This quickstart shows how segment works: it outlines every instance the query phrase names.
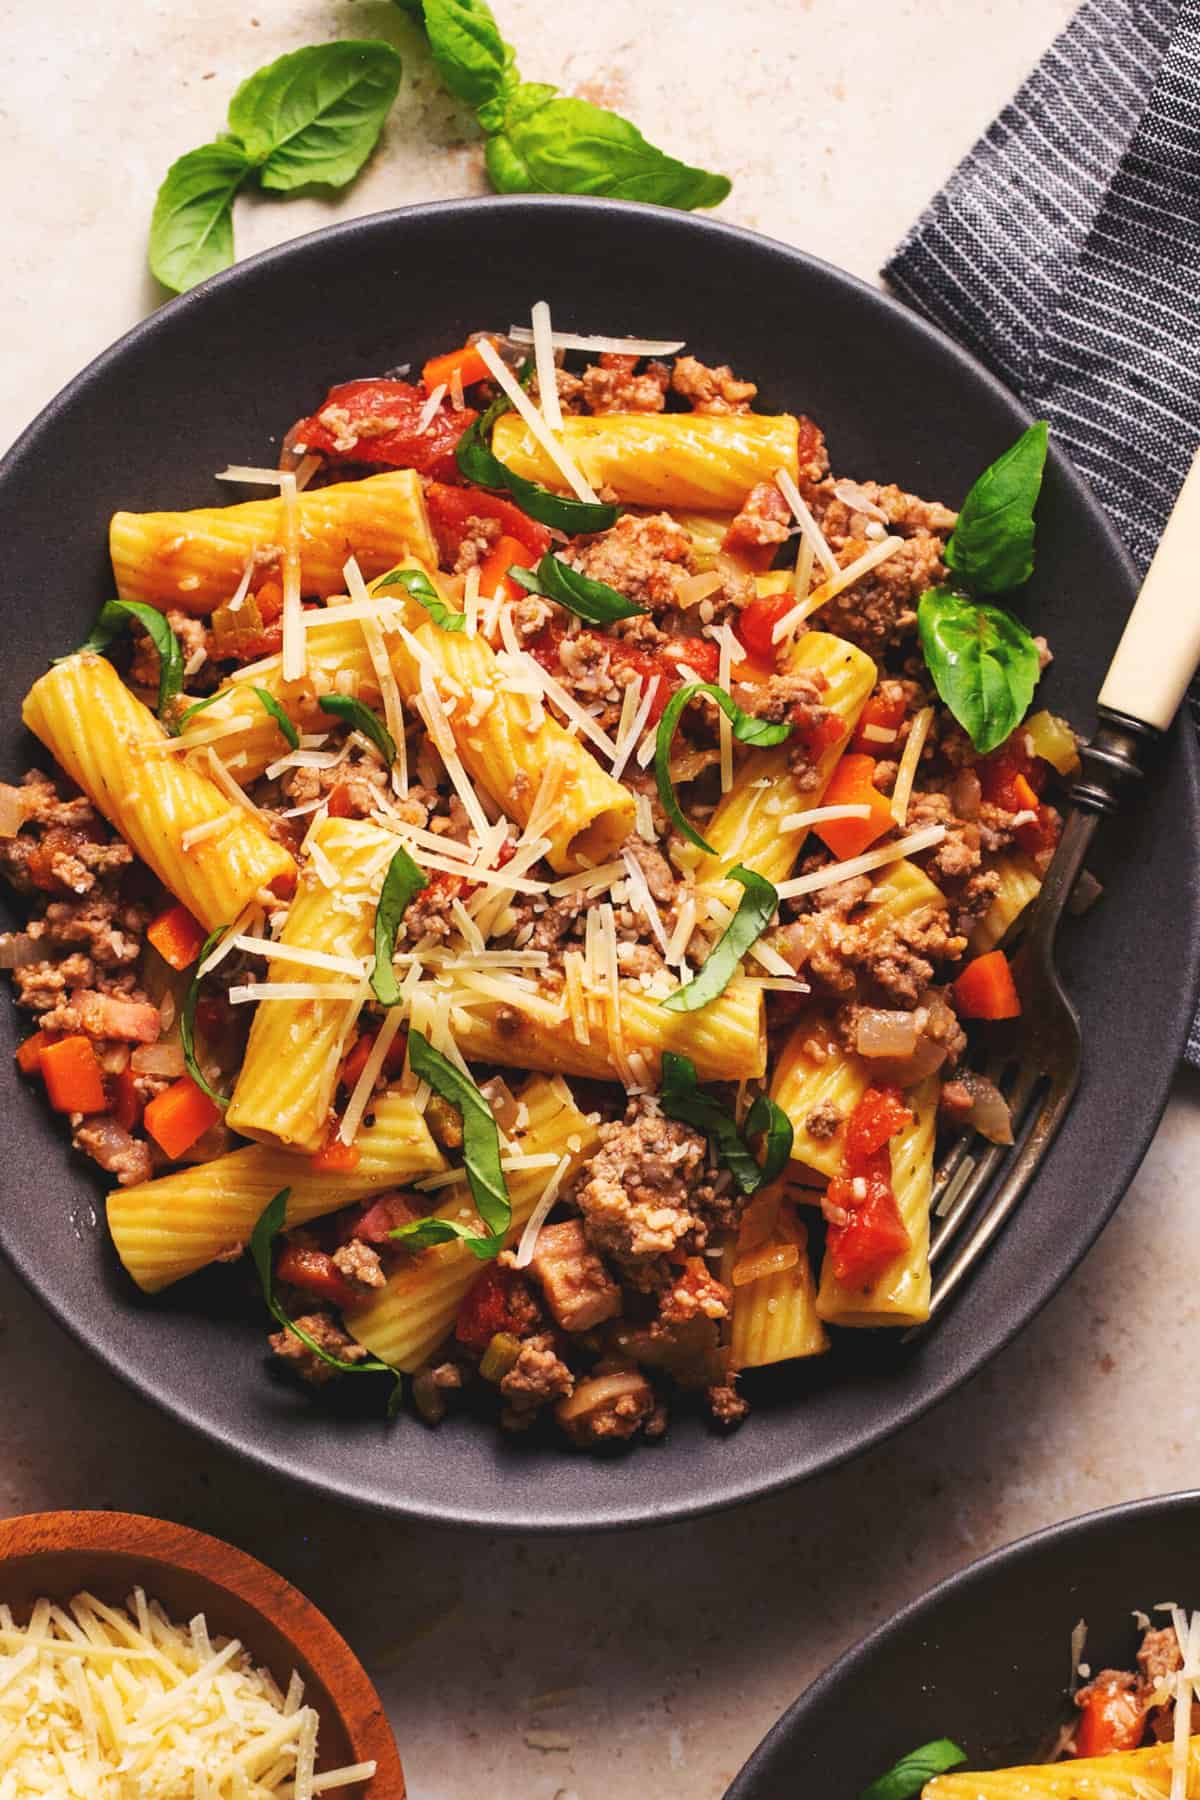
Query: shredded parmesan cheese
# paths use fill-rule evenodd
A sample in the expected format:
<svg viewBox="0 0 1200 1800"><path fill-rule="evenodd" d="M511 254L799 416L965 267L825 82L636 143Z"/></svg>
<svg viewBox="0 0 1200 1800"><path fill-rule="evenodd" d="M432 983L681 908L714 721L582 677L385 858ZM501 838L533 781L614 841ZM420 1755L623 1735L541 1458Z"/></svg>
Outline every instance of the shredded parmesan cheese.
<svg viewBox="0 0 1200 1800"><path fill-rule="evenodd" d="M638 356L661 356L674 354L685 348L685 341L675 341L574 334L562 332L550 332L550 341L553 348L588 352ZM529 327L511 325L507 334L512 342L526 345L535 344L535 334Z"/></svg>
<svg viewBox="0 0 1200 1800"><path fill-rule="evenodd" d="M871 808L868 804L847 803L816 807L787 815L779 821L779 831L806 830L815 824L839 819L854 818L866 819L870 816Z"/></svg>
<svg viewBox="0 0 1200 1800"><path fill-rule="evenodd" d="M815 556L830 577L837 576L838 564L835 556L810 509L800 493L795 481L788 470L781 468L775 472L775 482L797 521L803 538L808 540Z"/></svg>
<svg viewBox="0 0 1200 1800"><path fill-rule="evenodd" d="M255 955L261 955L279 961L346 975L356 980L361 977L364 967L362 960L239 933L232 941L233 947Z"/></svg>
<svg viewBox="0 0 1200 1800"><path fill-rule="evenodd" d="M8 1800L53 1796L55 1800L264 1800L270 1795L306 1800L374 1777L376 1765L370 1762L315 1774L319 1719L314 1707L303 1705L303 1684L294 1673L285 1699L268 1670L257 1668L238 1639L211 1638L202 1614L185 1627L176 1624L138 1588L123 1608L112 1607L86 1592L75 1595L67 1609L40 1598L23 1627L0 1605L0 1792Z"/></svg>
<svg viewBox="0 0 1200 1800"><path fill-rule="evenodd" d="M826 887L921 852L942 841L947 832L943 825L933 825L852 859L827 865L778 885L777 894L780 899L791 898Z"/></svg>
<svg viewBox="0 0 1200 1800"><path fill-rule="evenodd" d="M415 435L422 435L427 432L447 392L447 385L441 382L429 394L415 427Z"/></svg>
<svg viewBox="0 0 1200 1800"><path fill-rule="evenodd" d="M316 982L267 982L233 986L227 991L230 1004L245 1004L267 1001L349 1000L361 997L362 983L339 982L317 983Z"/></svg>
<svg viewBox="0 0 1200 1800"><path fill-rule="evenodd" d="M630 757L644 730L662 679L656 674L651 676L626 735L623 740L618 732L618 750L613 762L612 772L614 779L620 780ZM640 676L636 685L640 688L641 682Z"/></svg>
<svg viewBox="0 0 1200 1800"><path fill-rule="evenodd" d="M180 839L181 850L186 854L199 844L224 832L239 816L239 809L235 807L214 818L189 828L182 833Z"/></svg>
<svg viewBox="0 0 1200 1800"><path fill-rule="evenodd" d="M307 650L301 603L300 522L296 476L291 473L282 473L280 483L284 520L284 551L282 573L283 604L282 611L282 671L285 681L303 680L307 667Z"/></svg>
<svg viewBox="0 0 1200 1800"><path fill-rule="evenodd" d="M897 827L903 829L907 819L908 810L921 756L933 721L934 711L933 706L926 706L914 716L898 769L891 804L891 813Z"/></svg>
<svg viewBox="0 0 1200 1800"><path fill-rule="evenodd" d="M571 457L548 429L543 418L487 340L480 340L477 346L481 357L493 378L502 389L535 438L559 470L567 483L582 502L597 503L597 496Z"/></svg>
<svg viewBox="0 0 1200 1800"><path fill-rule="evenodd" d="M890 536L875 544L844 569L837 570L810 595L787 613L776 624L772 633L772 642L778 642L790 635L797 627L821 607L895 554L902 546L905 540L898 536Z"/></svg>
<svg viewBox="0 0 1200 1800"><path fill-rule="evenodd" d="M362 625L364 639L379 687L387 728L396 747L395 778L397 790L403 796L409 791L405 726L401 696L384 643L380 626L374 619L364 618ZM371 597L355 557L350 556L343 570L352 603L370 606Z"/></svg>
<svg viewBox="0 0 1200 1800"><path fill-rule="evenodd" d="M547 302L539 301L532 307L532 331L535 354L535 363L542 414L547 428L551 433L562 433L563 421L558 392L550 309Z"/></svg>
<svg viewBox="0 0 1200 1800"><path fill-rule="evenodd" d="M628 878L631 904L647 921L664 954L669 946L669 939L658 908L650 891L645 873L633 852L626 850L622 852L622 859Z"/></svg>
<svg viewBox="0 0 1200 1800"><path fill-rule="evenodd" d="M239 583L228 603L228 612L235 613L240 611L244 604L256 564L254 550L247 555Z"/></svg>
<svg viewBox="0 0 1200 1800"><path fill-rule="evenodd" d="M563 1154L559 1159L522 1233L513 1261L517 1268L527 1267L531 1261L541 1228L557 1200L560 1187L571 1160L569 1154Z"/></svg>
<svg viewBox="0 0 1200 1800"><path fill-rule="evenodd" d="M385 1060L402 1022L402 1007L394 1006L388 1009L357 1082L349 1097L338 1131L339 1140L346 1144L352 1143Z"/></svg>

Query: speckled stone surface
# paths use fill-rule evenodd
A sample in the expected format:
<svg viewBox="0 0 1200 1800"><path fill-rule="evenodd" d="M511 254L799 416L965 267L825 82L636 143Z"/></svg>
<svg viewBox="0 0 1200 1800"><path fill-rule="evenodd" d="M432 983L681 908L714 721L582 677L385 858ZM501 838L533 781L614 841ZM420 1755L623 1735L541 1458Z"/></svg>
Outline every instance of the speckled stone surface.
<svg viewBox="0 0 1200 1800"><path fill-rule="evenodd" d="M1195 1392L1171 1373L1196 1344L1200 1237L1193 1223L1193 1175L1200 1146L1200 1081L1183 1074L1146 1165L1103 1239L1058 1299L977 1381L903 1437L808 1487L726 1516L648 1533L582 1541L466 1537L366 1518L250 1473L158 1416L93 1365L0 1269L0 1514L57 1506L111 1506L164 1514L232 1538L300 1582L358 1647L389 1704L415 1800L713 1800L778 1713L836 1652L944 1573L1022 1532L1100 1504L1188 1485L1200 1476ZM269 57L324 36L389 36L406 51L406 81L380 153L354 191L336 202L241 202L236 225L242 253L348 214L483 189L480 148L469 122L446 97L408 26L385 0L129 0L6 2L0 8L6 70L0 109L0 203L6 255L0 294L0 439L7 442L71 374L157 301L142 258L153 189L170 159L214 134L235 83ZM871 277L893 242L1071 12L1069 0L722 0L608 0L608 6L495 0L527 75L625 109L654 140L736 179L723 214Z"/></svg>

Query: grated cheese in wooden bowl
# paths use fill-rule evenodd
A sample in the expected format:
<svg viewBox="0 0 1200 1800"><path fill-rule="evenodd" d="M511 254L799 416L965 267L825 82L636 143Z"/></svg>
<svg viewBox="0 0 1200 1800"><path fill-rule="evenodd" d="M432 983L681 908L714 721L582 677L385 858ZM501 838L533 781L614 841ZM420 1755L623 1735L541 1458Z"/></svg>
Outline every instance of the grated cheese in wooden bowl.
<svg viewBox="0 0 1200 1800"><path fill-rule="evenodd" d="M316 1775L318 1714L303 1702L303 1683L294 1672L286 1696L266 1669L257 1668L238 1639L210 1638L202 1613L182 1628L136 1588L124 1608L111 1607L85 1591L64 1608L44 1598L35 1601L27 1624L19 1627L8 1607L0 1604L0 1800L29 1800L45 1794L59 1800L309 1800L374 1776L373 1761Z"/></svg>

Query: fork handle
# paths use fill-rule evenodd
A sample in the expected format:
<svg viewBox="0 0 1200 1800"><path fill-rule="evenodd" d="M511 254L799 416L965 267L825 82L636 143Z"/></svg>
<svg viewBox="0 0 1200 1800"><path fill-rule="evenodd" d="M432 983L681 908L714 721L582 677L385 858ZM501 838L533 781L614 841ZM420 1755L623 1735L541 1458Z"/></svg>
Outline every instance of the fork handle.
<svg viewBox="0 0 1200 1800"><path fill-rule="evenodd" d="M1106 712L1164 732L1173 719L1200 658L1200 451L1196 452L1099 694L1099 706Z"/></svg>

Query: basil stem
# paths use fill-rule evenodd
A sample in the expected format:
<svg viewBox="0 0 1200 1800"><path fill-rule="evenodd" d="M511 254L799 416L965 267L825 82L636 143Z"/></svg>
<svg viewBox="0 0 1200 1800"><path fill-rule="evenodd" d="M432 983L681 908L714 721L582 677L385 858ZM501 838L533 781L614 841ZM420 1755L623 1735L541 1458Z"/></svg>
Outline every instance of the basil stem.
<svg viewBox="0 0 1200 1800"><path fill-rule="evenodd" d="M786 740L794 728L790 722L772 723L745 713L725 690L713 683L690 683L677 690L662 714L657 730L654 763L658 795L664 810L680 832L701 850L711 855L717 853L686 820L676 798L670 774L670 752L677 727L685 707L699 694L704 694L715 701L731 722L734 738L752 747L770 747Z"/></svg>
<svg viewBox="0 0 1200 1800"><path fill-rule="evenodd" d="M222 925L213 930L205 940L196 959L180 1011L180 1035L187 1071L194 1083L216 1104L223 1109L228 1105L228 1097L217 1092L209 1083L201 1070L195 1053L194 1036L195 1015L199 994L202 967L211 950L229 929L229 925Z"/></svg>

